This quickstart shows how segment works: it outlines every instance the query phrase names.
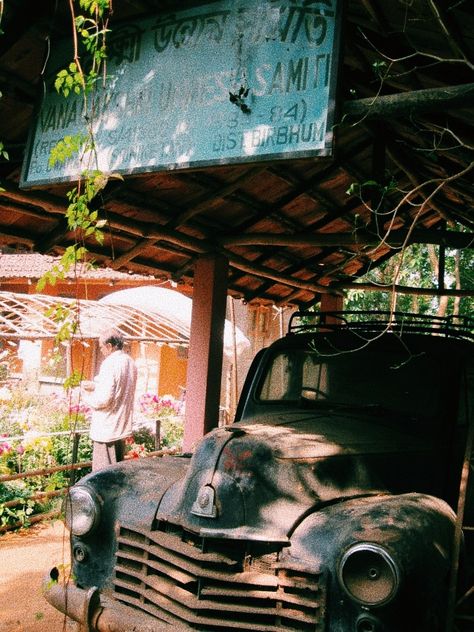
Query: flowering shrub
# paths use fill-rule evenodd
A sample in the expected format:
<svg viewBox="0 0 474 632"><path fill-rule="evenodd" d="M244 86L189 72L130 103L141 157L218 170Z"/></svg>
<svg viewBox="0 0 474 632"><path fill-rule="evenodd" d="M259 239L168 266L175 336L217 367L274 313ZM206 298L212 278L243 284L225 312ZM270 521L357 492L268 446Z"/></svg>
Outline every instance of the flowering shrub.
<svg viewBox="0 0 474 632"><path fill-rule="evenodd" d="M161 423L161 446L171 448L181 448L182 446L184 431L184 423L182 417L170 417L162 420Z"/></svg>
<svg viewBox="0 0 474 632"><path fill-rule="evenodd" d="M75 430L88 429L90 421L90 411L81 400L80 389L74 388L60 393L46 394L31 393L21 385L6 385L0 387L0 476L70 464L72 460L73 434ZM156 421L160 421L160 443L161 447L180 448L182 444L184 403L168 395L162 396L146 393L139 398L136 414L137 423L134 427L134 434L126 443L126 458L140 458L155 450ZM53 491L67 487L70 483L71 472L63 471L43 476L28 477L22 480L0 483L0 526L28 523L30 514L48 511L59 501L32 501L28 498L37 491ZM80 435L77 457L77 462L91 461L92 444L87 433ZM20 504L13 506L4 504L14 500L21 500ZM76 473L79 477L87 473L85 469Z"/></svg>
<svg viewBox="0 0 474 632"><path fill-rule="evenodd" d="M143 446L147 453L155 450L155 430L145 426L136 426L133 431L133 437L130 442L133 444L137 444Z"/></svg>
<svg viewBox="0 0 474 632"><path fill-rule="evenodd" d="M81 403L78 388L64 393L50 395L31 393L21 385L6 385L0 389L0 475L8 475L72 463L73 430L88 428L90 411ZM10 525L19 523L26 524L31 513L48 511L56 501L33 502L26 499L37 491L51 491L67 487L70 481L70 472L57 472L47 476L39 476L29 477L22 480L0 483L0 526ZM89 461L91 457L91 443L87 435L80 435L77 461ZM3 504L16 499L24 501L17 505L10 506Z"/></svg>
<svg viewBox="0 0 474 632"><path fill-rule="evenodd" d="M126 448L126 456L133 459L140 458L147 456L148 452L146 446L141 443L137 443L135 437L131 436L125 440Z"/></svg>
<svg viewBox="0 0 474 632"><path fill-rule="evenodd" d="M15 457L15 451L11 444L7 441L1 439L7 436L3 433L0 437L0 475L9 474L11 471L12 461Z"/></svg>
<svg viewBox="0 0 474 632"><path fill-rule="evenodd" d="M29 517L35 510L36 505L34 501L28 499L31 493L23 481L10 481L0 485L0 526L19 523L26 526ZM10 508L6 503L12 500L21 500L22 502Z"/></svg>
<svg viewBox="0 0 474 632"><path fill-rule="evenodd" d="M21 385L14 385L9 387L4 385L0 391L0 433L4 436L11 436L22 435L30 431L39 433L83 428L87 428L90 418L90 410L81 401L80 389L72 389L68 392L47 394L31 393Z"/></svg>
<svg viewBox="0 0 474 632"><path fill-rule="evenodd" d="M139 407L141 413L150 419L155 419L168 416L182 415L184 412L184 403L181 401L176 399L170 395L159 396L159 395L147 392L142 395L139 399Z"/></svg>
<svg viewBox="0 0 474 632"><path fill-rule="evenodd" d="M11 452L12 448L10 444L8 442L4 441L0 441L0 456L2 456L2 454L6 454L10 452ZM2 437L6 437L5 433Z"/></svg>
<svg viewBox="0 0 474 632"><path fill-rule="evenodd" d="M139 399L139 411L143 418L138 422L136 430L143 433L147 431L151 434L156 432L155 424L158 420L160 424L160 443L161 447L180 448L182 444L183 434L183 428L184 402L176 399L170 395L166 395L160 396L149 392L143 394Z"/></svg>

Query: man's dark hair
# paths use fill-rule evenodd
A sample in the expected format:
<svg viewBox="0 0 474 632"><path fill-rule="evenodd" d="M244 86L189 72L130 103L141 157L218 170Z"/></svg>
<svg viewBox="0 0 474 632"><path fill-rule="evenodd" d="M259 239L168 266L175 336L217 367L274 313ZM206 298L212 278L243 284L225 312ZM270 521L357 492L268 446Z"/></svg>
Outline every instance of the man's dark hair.
<svg viewBox="0 0 474 632"><path fill-rule="evenodd" d="M111 344L115 348L121 350L124 346L124 338L119 332L115 330L111 330L103 333L100 337L100 341L104 344Z"/></svg>

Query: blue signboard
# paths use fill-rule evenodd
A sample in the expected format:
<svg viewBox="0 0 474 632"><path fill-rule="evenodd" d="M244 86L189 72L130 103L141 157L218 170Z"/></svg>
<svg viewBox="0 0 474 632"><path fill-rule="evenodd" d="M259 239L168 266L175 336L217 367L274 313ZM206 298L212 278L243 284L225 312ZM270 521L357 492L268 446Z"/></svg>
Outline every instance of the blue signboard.
<svg viewBox="0 0 474 632"><path fill-rule="evenodd" d="M104 172L126 174L251 161L329 155L331 151L338 45L338 29L341 8L339 0L223 0L185 10L162 14L113 27L108 40L107 81L91 98L86 113L80 96L63 97L54 91L54 81L57 71L67 66L72 57L67 41L53 48L48 65L46 90L30 139L22 176L24 188L76 179L85 169L98 168ZM63 138L86 130L87 121L92 123L96 152L52 166L48 163L51 150Z"/></svg>

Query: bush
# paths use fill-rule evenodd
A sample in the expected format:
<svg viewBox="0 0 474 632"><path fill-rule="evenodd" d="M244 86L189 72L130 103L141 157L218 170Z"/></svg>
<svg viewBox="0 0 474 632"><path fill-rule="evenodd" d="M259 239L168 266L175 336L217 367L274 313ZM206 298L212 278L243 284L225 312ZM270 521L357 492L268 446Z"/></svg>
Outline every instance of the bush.
<svg viewBox="0 0 474 632"><path fill-rule="evenodd" d="M43 395L32 393L21 385L7 385L0 386L0 474L11 474L52 468L73 463L73 438L75 430L88 429L90 412L81 402L79 389L71 389L63 394ZM133 458L142 457L155 450L155 437L156 419L161 421L161 447L181 448L183 436L183 403L169 396L160 397L147 393L139 400L138 423L131 438L126 443L127 456ZM69 471L57 472L42 476L36 476L0 484L0 526L19 524L26 525L30 516L34 513L47 511L59 501L35 502L27 499L38 491L55 491L69 486L72 476L79 478L88 472L88 468L74 472ZM92 457L92 443L87 433L79 435L77 462L89 462ZM12 507L5 507L6 502L17 499L24 501Z"/></svg>
<svg viewBox="0 0 474 632"><path fill-rule="evenodd" d="M139 443L143 437L145 446L150 446L150 449L154 449L155 442L154 438L156 426L156 422L160 421L160 443L162 447L175 448L179 449L182 445L184 424L183 426L184 403L170 395L166 395L160 396L149 392L142 394L138 401L139 407L139 413L141 417L137 423L137 428L134 432L135 441Z"/></svg>
<svg viewBox="0 0 474 632"><path fill-rule="evenodd" d="M135 444L142 445L148 452L155 451L155 435L149 427L141 426L133 430L133 442L131 442Z"/></svg>
<svg viewBox="0 0 474 632"><path fill-rule="evenodd" d="M36 503L28 498L31 494L31 492L26 484L22 481L9 481L11 482L0 483L0 527L15 525L18 523L22 526L26 526L30 515L34 512ZM24 500L20 504L10 507L4 505L10 500Z"/></svg>
<svg viewBox="0 0 474 632"><path fill-rule="evenodd" d="M89 410L80 404L78 392L48 395L33 394L21 386L7 386L0 387L0 474L7 475L41 469L47 469L72 463L73 449L73 434L75 430L88 427ZM53 491L69 486L71 478L72 471L64 471L42 476L35 476L0 484L0 526L16 524L27 524L29 515L35 513L47 511L59 501L37 502L26 500L38 491ZM90 461L92 450L91 442L87 434L80 434L77 461ZM12 507L4 506L8 501L17 499L26 501ZM60 432L65 434L49 436L43 435ZM81 470L76 476L85 474L87 470Z"/></svg>
<svg viewBox="0 0 474 632"><path fill-rule="evenodd" d="M161 420L161 444L163 447L176 448L181 448L183 440L184 430L184 425L182 417L172 416L169 417L166 417Z"/></svg>
<svg viewBox="0 0 474 632"><path fill-rule="evenodd" d="M160 447L177 449L181 448L183 439L184 429L182 418L177 416L166 416L159 417L160 425ZM133 437L127 442L128 454L134 452L134 456L144 456L143 451L148 452L155 451L155 441L156 421L152 421L136 427L133 432Z"/></svg>

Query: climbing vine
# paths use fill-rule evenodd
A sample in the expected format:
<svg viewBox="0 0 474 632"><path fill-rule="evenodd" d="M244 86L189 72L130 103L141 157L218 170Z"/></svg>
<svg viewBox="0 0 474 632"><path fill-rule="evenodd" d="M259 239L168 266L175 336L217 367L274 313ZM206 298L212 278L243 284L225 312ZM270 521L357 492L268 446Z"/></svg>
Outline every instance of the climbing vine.
<svg viewBox="0 0 474 632"><path fill-rule="evenodd" d="M109 177L98 169L95 147L93 126L94 122L93 97L97 87L106 81L106 38L109 31L108 24L112 8L112 0L78 0L75 5L74 0L69 0L72 25L73 58L66 68L61 69L57 74L54 84L56 91L66 99L74 95L82 97L85 129L76 135L64 136L51 151L49 161L51 167L64 162L77 154L82 169L76 185L67 194L68 204L65 215L68 227L75 236L74 244L66 248L58 264L39 279L38 288L41 291L47 283L55 283L56 278L64 278L65 274L80 262L86 261L88 251L85 244L85 237L93 237L101 245L104 240L104 229L106 221L93 206L94 201L107 184Z"/></svg>
<svg viewBox="0 0 474 632"><path fill-rule="evenodd" d="M36 289L41 292L47 284L53 285L72 271L77 276L79 264L83 270L92 265L88 258L87 238L93 238L98 244L103 244L106 219L101 217L94 203L108 181L108 176L98 169L94 137L94 95L104 84L107 78L106 67L106 39L109 32L108 24L112 9L112 0L69 0L72 30L72 59L67 66L59 71L54 82L55 89L64 99L81 97L85 128L75 135L68 135L61 139L50 152L49 166L53 167L76 156L80 169L76 184L66 195L68 202L65 215L68 228L74 236L74 243L66 247L58 262L40 278ZM77 300L73 307L65 308L59 305L50 309L46 315L56 322L58 328L51 360L60 366L62 354L61 344L74 339L80 332L80 304ZM70 371L64 384L65 390L76 386L82 381L82 369Z"/></svg>

